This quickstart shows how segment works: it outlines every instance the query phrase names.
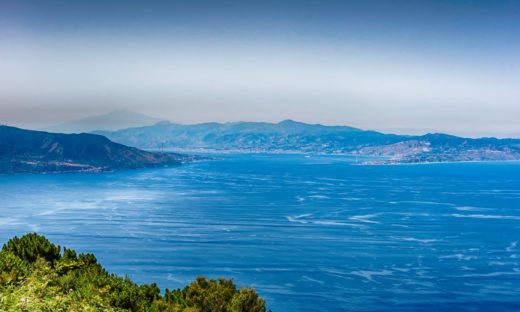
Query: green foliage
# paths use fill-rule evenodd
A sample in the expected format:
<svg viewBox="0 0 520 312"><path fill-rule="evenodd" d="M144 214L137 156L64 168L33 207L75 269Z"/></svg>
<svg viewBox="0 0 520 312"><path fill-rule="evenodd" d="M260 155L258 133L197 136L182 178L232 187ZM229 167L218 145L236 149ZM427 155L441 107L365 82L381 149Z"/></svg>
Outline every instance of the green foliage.
<svg viewBox="0 0 520 312"><path fill-rule="evenodd" d="M63 253L60 253L60 247L53 244L44 237L36 234L28 234L19 238L15 237L6 243L0 252L0 311L135 311L158 312L266 312L265 303L252 288L238 289L231 279L208 279L200 277L183 289L166 290L163 296L155 283L147 285L137 285L127 277L120 277L109 273L99 264L93 254L77 254L74 250L63 248Z"/></svg>
<svg viewBox="0 0 520 312"><path fill-rule="evenodd" d="M265 307L265 300L261 299L253 288L247 288L243 287L238 294L235 294L231 302L231 312L265 312L266 308Z"/></svg>
<svg viewBox="0 0 520 312"><path fill-rule="evenodd" d="M50 262L54 262L60 258L60 247L53 244L44 237L33 233L31 233L19 238L15 236L4 245L2 249L3 252L9 252L28 262L35 262L39 258L43 258Z"/></svg>
<svg viewBox="0 0 520 312"><path fill-rule="evenodd" d="M203 312L221 312L230 311L230 304L236 292L236 287L232 281L223 279L213 280L214 279L208 280L200 276L185 289L186 305L197 308L198 311Z"/></svg>

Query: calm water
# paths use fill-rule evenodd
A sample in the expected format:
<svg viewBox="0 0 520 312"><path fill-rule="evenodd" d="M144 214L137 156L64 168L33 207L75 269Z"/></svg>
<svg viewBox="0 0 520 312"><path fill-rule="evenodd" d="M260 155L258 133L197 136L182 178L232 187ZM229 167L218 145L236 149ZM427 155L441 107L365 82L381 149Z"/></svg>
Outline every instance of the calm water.
<svg viewBox="0 0 520 312"><path fill-rule="evenodd" d="M167 169L94 174L0 176L0 239L2 243L12 236L34 231L44 234L57 243L85 252L94 252L101 263L114 273L127 274L140 283L157 281L161 287L179 288L198 275L231 277L239 284L254 285L274 311L415 310L520 310L520 163L418 165L404 166L355 166L346 157L263 155L230 155L221 160Z"/></svg>

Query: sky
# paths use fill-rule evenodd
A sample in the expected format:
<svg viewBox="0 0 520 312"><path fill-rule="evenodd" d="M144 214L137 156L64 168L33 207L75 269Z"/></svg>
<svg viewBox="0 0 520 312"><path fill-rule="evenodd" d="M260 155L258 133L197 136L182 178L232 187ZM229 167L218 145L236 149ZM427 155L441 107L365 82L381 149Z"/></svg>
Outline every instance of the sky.
<svg viewBox="0 0 520 312"><path fill-rule="evenodd" d="M318 0L282 1L211 1L55 0L0 0L0 123L36 128L117 110L126 109L181 123L244 121L277 121L288 119L331 125L348 125L366 129L413 134L437 131L469 136L520 136L520 1L417 0L341 1Z"/></svg>

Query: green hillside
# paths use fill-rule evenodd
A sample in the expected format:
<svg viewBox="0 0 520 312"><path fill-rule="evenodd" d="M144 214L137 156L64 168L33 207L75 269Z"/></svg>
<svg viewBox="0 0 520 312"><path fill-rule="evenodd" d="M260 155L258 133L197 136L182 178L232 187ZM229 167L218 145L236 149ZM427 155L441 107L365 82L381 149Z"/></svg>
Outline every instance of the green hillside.
<svg viewBox="0 0 520 312"><path fill-rule="evenodd" d="M28 234L19 238L15 236L5 244L0 252L0 311L121 311L188 311L193 312L244 311L266 312L265 303L251 287L238 289L232 280L226 279L213 280L200 277L182 289L171 290L167 289L162 293L156 284L138 285L126 277L120 277L109 273L99 264L93 254L78 254L73 250L54 245L44 237L36 234Z"/></svg>

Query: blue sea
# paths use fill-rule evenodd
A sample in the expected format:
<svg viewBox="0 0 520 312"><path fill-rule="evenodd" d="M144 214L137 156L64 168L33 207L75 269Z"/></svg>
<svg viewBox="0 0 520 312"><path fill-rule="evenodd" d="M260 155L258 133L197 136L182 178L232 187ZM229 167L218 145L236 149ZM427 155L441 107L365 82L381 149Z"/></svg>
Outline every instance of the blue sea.
<svg viewBox="0 0 520 312"><path fill-rule="evenodd" d="M179 288L200 275L211 277L230 277L239 285L253 285L274 311L520 311L520 163L453 163L420 165L358 166L353 158L342 156L259 155L220 155L218 159L170 168L112 172L110 173L0 176L0 241L29 232L39 232L58 244L84 252L95 253L100 263L110 271L122 275L126 274L139 283L157 282L161 288Z"/></svg>

